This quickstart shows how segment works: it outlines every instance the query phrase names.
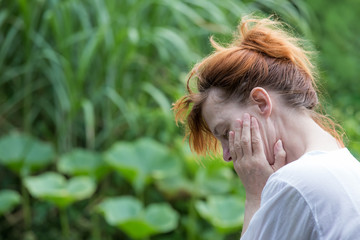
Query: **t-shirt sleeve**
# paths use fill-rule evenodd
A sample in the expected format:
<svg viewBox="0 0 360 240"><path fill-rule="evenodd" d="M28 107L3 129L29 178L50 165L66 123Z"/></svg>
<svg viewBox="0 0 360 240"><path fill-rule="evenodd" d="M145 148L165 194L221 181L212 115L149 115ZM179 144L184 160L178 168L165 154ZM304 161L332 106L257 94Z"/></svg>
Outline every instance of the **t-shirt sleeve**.
<svg viewBox="0 0 360 240"><path fill-rule="evenodd" d="M290 239L294 240L299 239L308 239L315 240L320 239L320 235L318 225L312 213L312 211L306 201L297 189L285 182L278 179L272 179L270 178L265 187L262 194L262 199L261 206L251 220L248 229L240 240L252 240L256 239L263 240L285 240Z"/></svg>

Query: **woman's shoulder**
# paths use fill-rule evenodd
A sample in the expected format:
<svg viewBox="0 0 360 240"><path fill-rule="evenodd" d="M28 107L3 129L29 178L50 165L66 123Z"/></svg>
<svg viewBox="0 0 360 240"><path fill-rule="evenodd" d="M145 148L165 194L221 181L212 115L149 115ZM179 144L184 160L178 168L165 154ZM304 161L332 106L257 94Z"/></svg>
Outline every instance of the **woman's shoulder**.
<svg viewBox="0 0 360 240"><path fill-rule="evenodd" d="M360 179L360 164L352 155L346 147L341 149L332 151L314 151L306 153L301 157L297 160L293 162L286 165L273 174L269 179L276 179L280 180L293 182L294 184L298 181L310 181L314 180L313 178L319 179L321 177L326 177L332 179L336 176L340 177L344 174L344 178L339 178L346 180L349 174L354 173L353 177Z"/></svg>
<svg viewBox="0 0 360 240"><path fill-rule="evenodd" d="M281 205L278 211L285 211L284 216L295 214L307 213L320 228L317 228L325 239L357 239L352 236L359 236L360 232L360 193L359 189L360 183L360 164L351 154L346 148L332 152L318 152L308 153L298 160L285 166L272 175L267 182L262 194L262 205L265 210L266 206ZM356 224L344 224L350 222L356 222Z"/></svg>
<svg viewBox="0 0 360 240"><path fill-rule="evenodd" d="M262 193L261 202L261 207L254 216L248 228L250 239L282 239L283 236L290 236L286 239L357 239L360 234L360 164L351 154L347 149L343 149L333 152L310 152L298 160L281 168L269 178ZM285 222L287 227L283 226Z"/></svg>
<svg viewBox="0 0 360 240"><path fill-rule="evenodd" d="M307 153L297 160L281 168L270 177L263 191L273 192L272 193L285 189L293 189L300 193L305 199L309 199L311 201L325 196L330 197L336 197L340 195L352 197L355 196L360 199L360 191L358 191L360 183L360 164L345 147L343 149L327 152L316 151Z"/></svg>

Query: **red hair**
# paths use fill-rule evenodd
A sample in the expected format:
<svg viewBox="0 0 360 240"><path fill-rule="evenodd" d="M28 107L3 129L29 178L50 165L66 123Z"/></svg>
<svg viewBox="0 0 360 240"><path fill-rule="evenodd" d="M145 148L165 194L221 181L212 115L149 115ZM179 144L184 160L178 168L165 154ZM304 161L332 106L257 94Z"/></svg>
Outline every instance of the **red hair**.
<svg viewBox="0 0 360 240"><path fill-rule="evenodd" d="M314 121L338 140L339 144L343 146L342 138L337 129L337 125L328 117L319 111L320 105L318 100L316 80L317 76L314 65L310 61L311 52L306 51L302 48L300 40L291 36L284 30L282 24L269 18L265 19L243 18L239 26L239 33L229 45L225 47L221 46L211 38L210 42L215 49L214 53L204 59L191 70L187 83L187 94L178 100L173 106L176 122L180 122L186 125L186 131L191 149L200 154L205 154L217 150L217 140L212 134L203 118L201 113L202 105L206 99L211 88L218 88L222 90L226 99L233 99L244 104L249 97L251 90L256 87L262 87L268 90L275 91L280 94L288 105L295 108L304 108L310 112ZM196 92L191 91L190 82L192 78L196 80L197 88Z"/></svg>

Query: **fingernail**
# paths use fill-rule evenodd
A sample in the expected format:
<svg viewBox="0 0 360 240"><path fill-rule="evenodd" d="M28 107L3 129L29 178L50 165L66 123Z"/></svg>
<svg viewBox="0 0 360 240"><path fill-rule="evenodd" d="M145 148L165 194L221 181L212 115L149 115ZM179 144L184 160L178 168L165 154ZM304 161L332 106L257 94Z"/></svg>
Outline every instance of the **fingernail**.
<svg viewBox="0 0 360 240"><path fill-rule="evenodd" d="M229 135L231 138L234 134L234 132L232 131L231 132L230 130Z"/></svg>
<svg viewBox="0 0 360 240"><path fill-rule="evenodd" d="M282 141L279 139L277 142L277 147L279 150L283 148Z"/></svg>

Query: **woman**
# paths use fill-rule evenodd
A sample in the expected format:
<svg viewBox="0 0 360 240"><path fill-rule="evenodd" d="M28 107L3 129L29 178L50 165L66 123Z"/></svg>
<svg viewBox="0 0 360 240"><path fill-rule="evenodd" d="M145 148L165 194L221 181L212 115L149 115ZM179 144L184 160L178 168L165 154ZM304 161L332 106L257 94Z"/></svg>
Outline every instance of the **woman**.
<svg viewBox="0 0 360 240"><path fill-rule="evenodd" d="M289 36L278 22L267 19L242 19L239 34L229 46L223 47L210 39L216 51L195 66L187 83L188 94L177 101L174 106L177 121L185 123L188 130L190 147L197 153L204 154L216 150L218 141L222 145L224 161L233 161L234 167L246 190L245 215L241 239L360 239L360 164L343 145L342 139L335 129L335 123L317 111L319 107L316 84L316 74L307 51L303 50L298 39ZM193 92L190 87L190 79L196 80L197 91Z"/></svg>

